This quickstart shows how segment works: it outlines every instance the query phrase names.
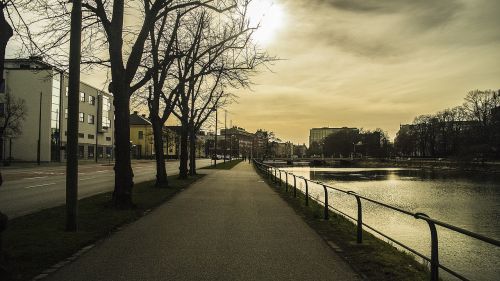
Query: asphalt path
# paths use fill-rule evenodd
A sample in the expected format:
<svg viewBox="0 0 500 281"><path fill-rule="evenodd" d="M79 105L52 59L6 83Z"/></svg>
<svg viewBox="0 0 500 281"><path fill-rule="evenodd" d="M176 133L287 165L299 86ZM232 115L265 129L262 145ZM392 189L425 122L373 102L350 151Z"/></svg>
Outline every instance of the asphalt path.
<svg viewBox="0 0 500 281"><path fill-rule="evenodd" d="M359 276L333 251L321 237L308 226L282 198L261 180L249 163L242 162L230 170L207 170L208 175L147 215L98 244L72 263L62 268L46 279L53 281L125 280L129 281L182 280L312 280L360 280Z"/></svg>
<svg viewBox="0 0 500 281"><path fill-rule="evenodd" d="M2 172L4 182L0 189L0 210L11 218L17 217L55 206L61 205L65 203L65 166L50 166L46 167L33 167L13 169L4 169ZM79 179L78 194L80 199L104 192L112 191L114 186L114 173L112 164L87 164L79 166ZM135 183L154 179L156 174L154 161L137 161L133 163L134 179ZM178 174L178 161L167 162L167 173L170 175ZM200 159L196 161L198 168L210 165L210 159Z"/></svg>

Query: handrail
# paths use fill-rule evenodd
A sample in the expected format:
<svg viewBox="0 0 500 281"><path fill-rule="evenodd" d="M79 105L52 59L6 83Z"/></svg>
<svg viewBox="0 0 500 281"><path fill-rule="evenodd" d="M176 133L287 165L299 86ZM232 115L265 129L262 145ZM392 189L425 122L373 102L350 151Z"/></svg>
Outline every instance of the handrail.
<svg viewBox="0 0 500 281"><path fill-rule="evenodd" d="M431 273L430 280L435 281L439 280L439 268L462 280L468 280L467 278L439 263L438 248L438 239L436 225L498 247L500 247L500 241L465 229L433 218L423 213L416 213L409 211L360 195L352 191L348 191L331 186L319 181L314 181L294 174L270 165L259 162L254 159L254 164L261 170L269 174L270 170L274 170L274 174L280 172L280 181L279 186L281 186L281 171L285 172L286 176L286 189L288 192L288 175L294 176L294 195L296 198L296 177L304 180L306 189L305 200L306 205L308 205L309 192L308 191L308 182L318 184L324 188L325 196L325 201L316 200L325 206L325 212L324 216L325 220L329 219L328 211L336 212L352 220L357 222L357 242L362 244L362 227L365 226L378 234L399 245L407 250L429 262L431 266ZM362 220L362 208L361 199L392 210L418 219L426 221L429 227L431 236L431 256L430 258L421 253L366 224ZM355 197L358 208L358 215L357 219L350 216L333 207L328 204L328 190L332 190L346 194Z"/></svg>

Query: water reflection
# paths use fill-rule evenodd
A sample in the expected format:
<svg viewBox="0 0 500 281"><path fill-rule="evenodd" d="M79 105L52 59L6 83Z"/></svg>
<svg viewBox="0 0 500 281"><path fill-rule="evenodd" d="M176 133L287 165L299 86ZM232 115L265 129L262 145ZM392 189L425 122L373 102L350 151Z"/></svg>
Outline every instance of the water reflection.
<svg viewBox="0 0 500 281"><path fill-rule="evenodd" d="M415 169L314 168L313 168L289 168L293 173L313 180L325 182L342 190L351 190L368 197L414 212L423 212L432 217L496 239L500 239L500 175L482 175L452 171L427 171ZM468 277L474 280L496 280L500 274L500 249L438 227L440 246L440 261ZM426 223L368 202L363 202L364 222L399 240L429 256L430 246L429 230ZM356 216L356 203L353 197L337 192L329 192L329 202L336 208L352 216ZM324 195L323 188L311 183L310 188L311 195L323 201ZM304 188L301 182L299 188Z"/></svg>

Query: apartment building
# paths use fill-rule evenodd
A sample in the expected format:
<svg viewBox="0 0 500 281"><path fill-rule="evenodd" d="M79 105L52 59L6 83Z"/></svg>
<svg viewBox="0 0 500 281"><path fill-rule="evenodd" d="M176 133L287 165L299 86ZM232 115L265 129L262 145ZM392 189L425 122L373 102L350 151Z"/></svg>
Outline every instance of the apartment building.
<svg viewBox="0 0 500 281"><path fill-rule="evenodd" d="M57 162L66 160L66 150L68 103L68 74L47 63L36 57L32 57L28 59L6 59L4 72L5 86L0 91L0 109L5 109L5 93L24 100L26 105L26 118L22 123L21 133L14 136L3 136L0 145L1 160L25 161ZM111 95L99 89L82 82L80 86L79 97L80 101L79 108L78 159L87 160L104 159L111 159L113 155L113 131L114 109Z"/></svg>

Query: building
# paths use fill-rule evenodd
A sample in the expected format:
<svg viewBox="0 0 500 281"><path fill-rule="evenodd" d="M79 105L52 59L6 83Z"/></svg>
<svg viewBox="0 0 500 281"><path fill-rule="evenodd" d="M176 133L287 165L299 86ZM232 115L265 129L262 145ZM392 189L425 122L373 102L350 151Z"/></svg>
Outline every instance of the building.
<svg viewBox="0 0 500 281"><path fill-rule="evenodd" d="M271 152L271 156L274 158L291 158L293 154L293 144L290 142L271 142L271 146L270 148Z"/></svg>
<svg viewBox="0 0 500 281"><path fill-rule="evenodd" d="M166 158L169 159L179 159L180 149L180 144L181 126L165 126L164 137L165 135L164 141L166 154Z"/></svg>
<svg viewBox="0 0 500 281"><path fill-rule="evenodd" d="M134 111L130 116L130 130L131 152L131 157L137 159L151 159L155 157L154 137L153 132L152 124L145 114L139 114L138 111ZM163 148L165 159L178 159L180 128L180 126L163 126Z"/></svg>
<svg viewBox="0 0 500 281"><path fill-rule="evenodd" d="M137 159L149 158L153 158L154 152L154 143L153 130L151 122L146 117L144 114L140 115L139 116L138 111L134 111L130 116L130 131L131 153L131 157Z"/></svg>
<svg viewBox="0 0 500 281"><path fill-rule="evenodd" d="M254 138L254 134L251 133L240 127L233 126L232 128L226 129L221 129L221 136L218 136L218 140L223 140L223 146L225 142L225 147L227 151L227 155L230 155L234 157L245 156L250 157L252 150L252 145Z"/></svg>
<svg viewBox="0 0 500 281"><path fill-rule="evenodd" d="M307 154L307 148L305 144L299 145L293 145L293 155L298 157L301 158L305 157Z"/></svg>
<svg viewBox="0 0 500 281"><path fill-rule="evenodd" d="M65 149L67 132L68 96L68 74L51 65L44 62L39 57L32 57L28 59L6 59L4 72L5 86L0 91L0 108L5 110L5 93L24 100L26 105L26 118L22 123L21 133L14 136L2 136L0 158L5 161L9 158L14 161L60 162L66 159ZM79 159L93 160L98 159L113 159L113 128L114 112L112 96L102 90L81 82L80 87L78 150Z"/></svg>
<svg viewBox="0 0 500 281"><path fill-rule="evenodd" d="M356 128L350 128L346 127L336 128L323 127L321 128L314 128L310 129L309 144L310 148L313 143L315 143L321 145L326 137L334 133L336 133L343 130L353 130L357 132L359 132L360 131Z"/></svg>

